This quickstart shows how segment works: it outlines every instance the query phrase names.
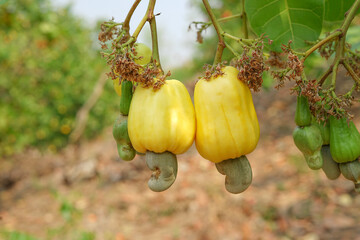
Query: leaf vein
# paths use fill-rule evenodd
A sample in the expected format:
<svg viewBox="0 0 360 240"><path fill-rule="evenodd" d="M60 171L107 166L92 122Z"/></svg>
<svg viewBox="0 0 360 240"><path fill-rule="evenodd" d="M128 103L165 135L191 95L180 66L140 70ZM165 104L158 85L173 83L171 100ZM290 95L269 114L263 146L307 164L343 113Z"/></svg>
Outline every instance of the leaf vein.
<svg viewBox="0 0 360 240"><path fill-rule="evenodd" d="M270 23L271 21L277 17L278 17L287 10L285 8L284 10L280 12L280 13L275 15L269 19L265 22L264 27Z"/></svg>
<svg viewBox="0 0 360 240"><path fill-rule="evenodd" d="M288 0L285 0L286 8L287 10L288 8L288 18L290 26L291 35L293 40L294 40L294 32L291 22L292 22L291 19L289 9Z"/></svg>
<svg viewBox="0 0 360 240"><path fill-rule="evenodd" d="M305 11L313 13L317 18L321 19L321 15L317 14L314 10L299 8L289 8L289 10L301 11Z"/></svg>
<svg viewBox="0 0 360 240"><path fill-rule="evenodd" d="M317 34L316 30L315 30L312 28L304 24L298 23L294 23L296 22L292 23L292 25L298 25L308 29L315 33L315 36Z"/></svg>
<svg viewBox="0 0 360 240"><path fill-rule="evenodd" d="M252 15L251 19L252 19L263 9L269 6L274 3L281 1L279 0L275 0L266 4L260 8L257 9Z"/></svg>
<svg viewBox="0 0 360 240"><path fill-rule="evenodd" d="M276 41L284 35L290 31L290 29L288 29L288 30L279 35L274 39L272 40L275 41Z"/></svg>

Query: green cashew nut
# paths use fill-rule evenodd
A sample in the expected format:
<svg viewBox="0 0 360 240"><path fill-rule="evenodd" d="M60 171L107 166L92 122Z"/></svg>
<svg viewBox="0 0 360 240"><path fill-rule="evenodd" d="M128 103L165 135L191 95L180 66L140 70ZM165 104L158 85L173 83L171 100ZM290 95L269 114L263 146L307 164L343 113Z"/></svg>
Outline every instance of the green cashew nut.
<svg viewBox="0 0 360 240"><path fill-rule="evenodd" d="M117 144L117 148L118 152L120 158L125 161L129 161L133 160L136 155L136 153L135 149L131 146L127 144L123 145L119 144Z"/></svg>
<svg viewBox="0 0 360 240"><path fill-rule="evenodd" d="M312 154L310 155L304 154L306 153L303 154L305 158L307 164L310 169L315 170L321 169L321 168L323 165L323 160L322 158L321 149L317 150Z"/></svg>
<svg viewBox="0 0 360 240"><path fill-rule="evenodd" d="M226 176L225 181L225 187L228 192L235 194L240 193L246 190L250 185L252 181L252 170L249 162L245 155L238 158L225 160L221 162L215 164L216 167L219 173Z"/></svg>
<svg viewBox="0 0 360 240"><path fill-rule="evenodd" d="M359 159L357 159L354 161L345 163L341 163L340 166L341 173L342 173L344 177L354 182L355 186L355 191L359 193L360 193L360 163Z"/></svg>
<svg viewBox="0 0 360 240"><path fill-rule="evenodd" d="M156 153L147 150L145 157L148 168L153 171L152 175L148 182L148 185L151 190L155 192L160 192L165 190L169 188L175 181L177 174L178 167L176 155L170 152Z"/></svg>
<svg viewBox="0 0 360 240"><path fill-rule="evenodd" d="M323 142L321 132L317 126L313 125L302 127L296 127L293 133L293 138L294 142L297 147L303 154L309 167L314 170L320 169L323 164L321 153L321 149Z"/></svg>
<svg viewBox="0 0 360 240"><path fill-rule="evenodd" d="M322 169L328 179L333 180L337 179L341 174L339 166L339 164L334 161L331 154L329 145L323 145L321 149L322 158L323 160L323 164Z"/></svg>

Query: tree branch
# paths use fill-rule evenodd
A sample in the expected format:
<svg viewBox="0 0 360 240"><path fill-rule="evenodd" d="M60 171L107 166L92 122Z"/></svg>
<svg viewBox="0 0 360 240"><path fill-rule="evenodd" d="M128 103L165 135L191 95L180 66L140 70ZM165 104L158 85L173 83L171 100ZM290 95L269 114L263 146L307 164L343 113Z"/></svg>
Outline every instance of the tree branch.
<svg viewBox="0 0 360 240"><path fill-rule="evenodd" d="M214 14L208 1L209 0L202 0L206 10L208 14L215 29L219 40L215 57L213 65L215 65L221 62L223 51L226 46L222 35L224 31L222 29Z"/></svg>

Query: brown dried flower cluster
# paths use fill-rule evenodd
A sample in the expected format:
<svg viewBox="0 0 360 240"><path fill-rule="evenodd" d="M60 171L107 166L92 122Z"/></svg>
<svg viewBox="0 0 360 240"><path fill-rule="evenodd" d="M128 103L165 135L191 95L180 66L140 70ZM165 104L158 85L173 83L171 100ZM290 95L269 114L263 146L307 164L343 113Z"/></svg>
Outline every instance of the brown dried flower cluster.
<svg viewBox="0 0 360 240"><path fill-rule="evenodd" d="M304 68L303 64L300 60L297 55L294 54L289 46L287 46L283 45L282 50L283 50L283 54L287 55L287 60L288 61L281 63L279 58L279 62L276 66L282 68L279 70L274 70L270 72L273 77L278 83L275 87L275 88L279 89L279 88L284 86L285 81L294 81L298 83L302 81L302 76Z"/></svg>
<svg viewBox="0 0 360 240"><path fill-rule="evenodd" d="M127 39L129 37L127 36L125 31L118 27L118 26L123 24L119 23L115 23L114 18L109 21L102 23L100 29L101 30L98 36L98 39L101 43L101 48L104 49L108 49L106 42L116 39L117 41L113 43L116 47L117 43L123 44Z"/></svg>
<svg viewBox="0 0 360 240"><path fill-rule="evenodd" d="M215 78L224 74L225 73L220 70L225 66L226 63L224 61L223 63L219 63L215 66L209 65L210 64L205 64L203 68L204 68L204 75L200 78L204 78L206 80L210 80L211 77L213 77Z"/></svg>
<svg viewBox="0 0 360 240"><path fill-rule="evenodd" d="M108 49L107 41L111 41L111 52L101 54L106 59L107 63L111 68L111 71L107 75L112 79L119 79L119 84L125 79L134 83L140 83L144 87L153 87L153 89L159 89L165 82L166 77L170 76L170 72L164 75L161 69L157 67L157 65L155 61L151 64L144 66L138 64L133 60L139 59L134 47L130 47L131 44L128 44L129 36L127 32L118 27L122 23L117 23L112 20L105 22L101 25L101 31L98 37L101 42L102 49Z"/></svg>
<svg viewBox="0 0 360 240"><path fill-rule="evenodd" d="M194 26L197 31L196 33L197 33L196 41L200 43L200 44L203 43L203 38L202 34L204 30L205 31L211 24L204 22L193 22L189 25L188 29L189 31L193 28L190 26L194 25Z"/></svg>
<svg viewBox="0 0 360 240"><path fill-rule="evenodd" d="M349 52L350 57L349 58L349 63L351 67L354 71L357 77L358 76L360 79L360 51L356 50L355 52Z"/></svg>
<svg viewBox="0 0 360 240"><path fill-rule="evenodd" d="M112 71L107 75L113 79L119 78L120 83L124 79L131 81L135 83L140 83L144 87L152 87L155 89L159 89L165 82L166 77L170 76L170 71L165 75L163 75L161 70L155 66L156 64L144 67L134 62L133 58L129 52L122 55L118 55L117 58L113 62Z"/></svg>
<svg viewBox="0 0 360 240"><path fill-rule="evenodd" d="M331 42L328 42L321 46L318 50L321 56L325 58L325 59L329 59L335 52L335 48L336 44L335 45L334 41L329 41Z"/></svg>
<svg viewBox="0 0 360 240"><path fill-rule="evenodd" d="M266 62L266 64L267 64L272 67L282 69L286 68L286 60L285 62L284 58L286 54L282 52L277 52L271 51L270 54L270 56Z"/></svg>
<svg viewBox="0 0 360 240"><path fill-rule="evenodd" d="M344 117L348 119L352 119L354 117L350 112L350 110L354 100L354 97L350 95L335 95L332 88L327 90L322 90L321 93L322 97L315 112L313 113L317 118L318 119L323 120L327 119L329 115L331 115L339 119Z"/></svg>
<svg viewBox="0 0 360 240"><path fill-rule="evenodd" d="M263 82L262 76L264 71L269 70L269 67L265 64L265 60L263 54L263 43L264 42L260 41L255 44L255 49L249 55L249 49L246 47L244 47L242 55L239 59L235 60L233 64L239 71L238 75L238 79L245 83L248 87L252 89L256 92L260 90Z"/></svg>
<svg viewBox="0 0 360 240"><path fill-rule="evenodd" d="M292 93L296 92L299 96L299 94L307 98L308 100L311 113L315 116L319 115L319 111L321 110L322 106L321 104L322 98L319 94L320 91L321 93L321 87L318 83L316 79L305 81L300 78L299 77L294 88L292 88Z"/></svg>

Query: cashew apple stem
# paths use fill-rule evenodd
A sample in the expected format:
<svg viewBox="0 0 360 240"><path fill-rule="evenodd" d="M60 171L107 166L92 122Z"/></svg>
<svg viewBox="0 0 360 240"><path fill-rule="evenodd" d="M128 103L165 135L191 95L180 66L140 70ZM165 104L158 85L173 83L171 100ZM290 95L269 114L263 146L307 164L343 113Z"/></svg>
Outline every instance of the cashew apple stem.
<svg viewBox="0 0 360 240"><path fill-rule="evenodd" d="M130 26L130 21L133 14L137 7L141 1L142 0L135 0L135 1L132 6L127 15L123 24L123 28L127 33L128 34L129 34Z"/></svg>
<svg viewBox="0 0 360 240"><path fill-rule="evenodd" d="M154 61L157 67L163 72L163 70L160 63L160 59L159 52L158 43L157 30L155 17L154 13L154 9L156 2L156 0L150 0L147 13L148 18L147 19L150 25L151 34L152 44L152 58Z"/></svg>
<svg viewBox="0 0 360 240"><path fill-rule="evenodd" d="M241 16L242 20L242 25L243 37L247 39L248 38L248 34L247 19L247 15L245 9L245 0L242 0L242 12Z"/></svg>
<svg viewBox="0 0 360 240"><path fill-rule="evenodd" d="M225 181L225 187L228 192L235 194L240 193L246 190L250 185L252 181L252 170L249 162L246 156L244 155L238 158L225 160L221 162L215 164L216 167L219 173L226 176Z"/></svg>
<svg viewBox="0 0 360 240"><path fill-rule="evenodd" d="M207 12L216 31L218 36L219 40L215 57L213 66L221 62L222 55L223 51L226 46L222 35L224 31L222 29L212 10L208 0L203 0L203 3Z"/></svg>
<svg viewBox="0 0 360 240"><path fill-rule="evenodd" d="M176 155L170 152L156 153L151 151L147 151L145 157L148 168L153 171L153 172L148 182L148 185L151 190L155 192L160 192L165 190L169 188L175 181L177 175L177 171L178 167Z"/></svg>

